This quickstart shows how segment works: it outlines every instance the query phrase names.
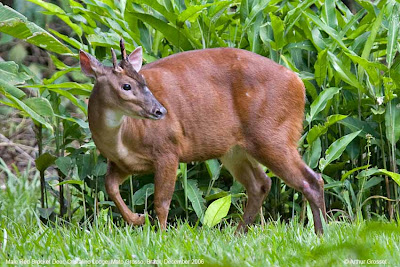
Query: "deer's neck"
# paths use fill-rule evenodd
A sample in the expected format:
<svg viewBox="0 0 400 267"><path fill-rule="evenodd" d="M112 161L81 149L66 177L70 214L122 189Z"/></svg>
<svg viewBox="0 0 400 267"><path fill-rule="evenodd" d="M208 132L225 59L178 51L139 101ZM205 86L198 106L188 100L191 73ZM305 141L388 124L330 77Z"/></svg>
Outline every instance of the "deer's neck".
<svg viewBox="0 0 400 267"><path fill-rule="evenodd" d="M122 131L125 120L126 122L126 117L120 111L114 110L110 108L105 104L95 98L91 98L89 102L88 115L90 129L94 140L97 146L101 152L106 156L110 154L114 154L114 150L118 150L122 144Z"/></svg>
<svg viewBox="0 0 400 267"><path fill-rule="evenodd" d="M152 157L141 150L139 151L135 150L134 144L140 143L140 141L143 136L140 132L141 127L136 127L135 120L123 115L119 112L111 109L104 104L96 101L91 98L89 102L89 124L93 139L96 145L101 154L117 165L122 170L127 173L146 173L154 169L153 168ZM132 134L132 129L137 129L136 134ZM127 131L129 132L128 137L129 141L127 143Z"/></svg>

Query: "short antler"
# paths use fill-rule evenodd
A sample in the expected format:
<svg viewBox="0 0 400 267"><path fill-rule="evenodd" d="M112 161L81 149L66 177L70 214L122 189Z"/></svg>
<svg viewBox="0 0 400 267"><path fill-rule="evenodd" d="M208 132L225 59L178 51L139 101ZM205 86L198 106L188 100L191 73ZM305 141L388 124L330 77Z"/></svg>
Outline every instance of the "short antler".
<svg viewBox="0 0 400 267"><path fill-rule="evenodd" d="M128 56L125 48L125 44L123 38L121 38L120 41L120 45L122 58L119 64L120 69L121 68L125 71L127 75L135 79L140 82L140 83L145 84L145 82L143 76L139 75L137 72L141 69L142 63L142 48L138 47Z"/></svg>
<svg viewBox="0 0 400 267"><path fill-rule="evenodd" d="M118 70L119 66L117 60L117 58L115 52L113 48L111 48L112 60L114 70Z"/></svg>
<svg viewBox="0 0 400 267"><path fill-rule="evenodd" d="M126 61L127 59L127 55L124 42L123 38L121 38L120 41L120 46L122 58L123 61Z"/></svg>

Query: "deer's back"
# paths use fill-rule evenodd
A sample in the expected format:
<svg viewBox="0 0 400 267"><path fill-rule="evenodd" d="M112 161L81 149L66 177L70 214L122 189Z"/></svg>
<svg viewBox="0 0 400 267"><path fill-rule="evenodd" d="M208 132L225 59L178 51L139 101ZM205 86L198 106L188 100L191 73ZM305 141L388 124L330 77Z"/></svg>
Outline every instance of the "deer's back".
<svg viewBox="0 0 400 267"><path fill-rule="evenodd" d="M179 154L181 161L195 161L220 157L236 145L245 146L250 132L259 131L268 136L270 129L276 130L281 122L288 119L290 113L298 113L293 117L303 117L304 97L304 88L295 74L284 67L266 58L247 51L229 48L216 48L179 53L144 66L140 72L145 78L150 89L161 104L167 109L168 113L164 119L159 121L140 121L144 128L140 131L149 131L149 139L144 141L155 146L160 145ZM297 121L293 128L297 136L301 126ZM156 132L159 137L153 137Z"/></svg>

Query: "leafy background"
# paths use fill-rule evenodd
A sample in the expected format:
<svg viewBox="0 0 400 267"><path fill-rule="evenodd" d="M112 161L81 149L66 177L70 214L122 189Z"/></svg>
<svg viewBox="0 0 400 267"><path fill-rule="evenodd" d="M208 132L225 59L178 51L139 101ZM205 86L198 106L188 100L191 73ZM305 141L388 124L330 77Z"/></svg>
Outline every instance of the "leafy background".
<svg viewBox="0 0 400 267"><path fill-rule="evenodd" d="M110 64L110 47L118 50L120 36L124 38L129 51L140 45L144 48L144 64L181 51L214 47L234 47L249 50L267 57L297 72L307 87L307 99L304 132L299 144L305 162L315 170L323 174L327 207L329 218L352 221L373 218L399 219L400 151L398 147L400 136L400 101L398 97L400 85L399 22L400 0L355 1L311 0L302 1L252 0L235 1L133 0L61 0L55 1L29 0L30 3L15 0L10 7L0 4L0 25L2 54L7 61L0 61L0 113L4 119L17 111L17 118L29 118L33 123L30 132L32 149L26 152L27 145L18 144L11 147L26 156L23 161L34 158L28 165L15 165L5 152L1 156L0 165L3 182L23 170L40 177L41 195L38 210L43 221L59 218L70 221L91 222L106 217L120 223L121 217L108 199L104 186L106 159L99 155L91 138L87 122L87 100L93 83L81 74L78 62L78 49L90 52L106 64ZM204 163L180 164L177 174L178 179L169 216L172 223L178 218L197 223L213 226L223 218L238 220L243 213L246 197L243 187L233 179L215 158ZM273 179L271 192L264 204L259 221L298 219L303 222L311 217L309 208L300 194L287 186L266 170ZM152 196L154 189L152 176L134 176L121 187L124 198L133 211L148 211L154 217ZM24 119L23 124L2 126L1 138L10 146L13 134L28 125ZM33 63L28 59L32 55L39 59Z"/></svg>

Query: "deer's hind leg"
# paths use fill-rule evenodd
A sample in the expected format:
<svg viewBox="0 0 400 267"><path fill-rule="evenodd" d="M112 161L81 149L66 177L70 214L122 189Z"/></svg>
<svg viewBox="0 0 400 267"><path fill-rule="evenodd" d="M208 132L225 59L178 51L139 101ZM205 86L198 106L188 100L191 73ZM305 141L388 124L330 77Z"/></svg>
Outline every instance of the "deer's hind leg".
<svg viewBox="0 0 400 267"><path fill-rule="evenodd" d="M297 150L295 145L281 145L280 143L268 144L267 141L253 149L249 149L249 153L266 166L279 177L288 185L304 194L304 195L310 204L313 215L315 231L317 233L323 233L322 224L320 214L321 213L326 222L326 214L324 198L324 183L321 175L315 172L306 165L302 160L300 155Z"/></svg>
<svg viewBox="0 0 400 267"><path fill-rule="evenodd" d="M246 153L246 151L239 147L235 147L220 159L223 164L236 180L243 184L246 190L248 197L247 203L242 220L239 224L237 231L242 231L246 232L249 224L253 223L255 218L261 207L264 200L270 191L271 185L271 180L262 169L259 163Z"/></svg>

